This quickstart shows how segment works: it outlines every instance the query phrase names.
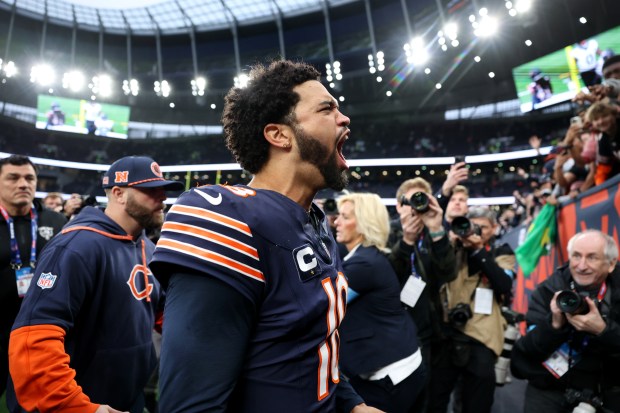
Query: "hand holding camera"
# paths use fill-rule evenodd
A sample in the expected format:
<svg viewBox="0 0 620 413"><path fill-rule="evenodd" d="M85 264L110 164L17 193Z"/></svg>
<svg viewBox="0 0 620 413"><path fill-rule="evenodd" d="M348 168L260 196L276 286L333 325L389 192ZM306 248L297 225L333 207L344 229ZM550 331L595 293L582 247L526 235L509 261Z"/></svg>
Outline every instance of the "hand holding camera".
<svg viewBox="0 0 620 413"><path fill-rule="evenodd" d="M576 330L598 335L606 328L606 324L601 315L596 303L586 294L582 294L569 290L557 291L551 301L550 307L552 312L552 325L554 329L559 329L563 327L567 320Z"/></svg>
<svg viewBox="0 0 620 413"><path fill-rule="evenodd" d="M412 245L416 242L424 228L424 224L422 220L420 215L410 213L408 210L406 210L401 212L400 216L400 220L403 231L403 240L407 245Z"/></svg>
<svg viewBox="0 0 620 413"><path fill-rule="evenodd" d="M424 192L419 191L412 194L408 200L405 196L401 197L400 202L403 205L411 205L412 215L417 216L420 218L422 224L428 228L431 233L443 231L443 225L442 221L443 217L443 211L439 205L435 197ZM403 218L401 215L401 223L403 223Z"/></svg>
<svg viewBox="0 0 620 413"><path fill-rule="evenodd" d="M477 250L483 248L484 244L481 228L465 216L455 217L451 224L451 231L456 236L463 246L465 248L469 250Z"/></svg>

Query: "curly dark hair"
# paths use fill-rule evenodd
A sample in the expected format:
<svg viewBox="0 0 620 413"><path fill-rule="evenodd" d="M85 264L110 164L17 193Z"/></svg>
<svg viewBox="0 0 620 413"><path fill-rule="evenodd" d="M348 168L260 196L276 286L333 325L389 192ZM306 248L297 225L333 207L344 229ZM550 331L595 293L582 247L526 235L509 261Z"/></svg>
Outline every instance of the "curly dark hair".
<svg viewBox="0 0 620 413"><path fill-rule="evenodd" d="M313 67L305 63L281 60L272 62L267 66L260 64L252 67L249 75L250 79L246 88L232 87L226 96L222 119L224 134L227 147L243 168L253 174L259 172L268 160L269 144L263 136L264 127L269 123L282 123L291 125L295 118L291 114L292 110L299 101L301 97L292 89L308 80L320 80L320 73Z"/></svg>

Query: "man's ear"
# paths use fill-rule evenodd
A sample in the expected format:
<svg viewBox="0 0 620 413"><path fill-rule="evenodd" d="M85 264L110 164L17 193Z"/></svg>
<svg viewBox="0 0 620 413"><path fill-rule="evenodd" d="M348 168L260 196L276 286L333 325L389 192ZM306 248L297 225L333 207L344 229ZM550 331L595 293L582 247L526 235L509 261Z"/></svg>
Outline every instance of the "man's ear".
<svg viewBox="0 0 620 413"><path fill-rule="evenodd" d="M120 187L116 186L115 186L110 189L110 191L111 195L117 203L121 203L120 204L124 203L124 195L126 191L126 190Z"/></svg>
<svg viewBox="0 0 620 413"><path fill-rule="evenodd" d="M265 126L263 131L265 139L272 145L279 148L290 148L292 144L294 133L291 127L287 125L283 124L275 123L270 123Z"/></svg>

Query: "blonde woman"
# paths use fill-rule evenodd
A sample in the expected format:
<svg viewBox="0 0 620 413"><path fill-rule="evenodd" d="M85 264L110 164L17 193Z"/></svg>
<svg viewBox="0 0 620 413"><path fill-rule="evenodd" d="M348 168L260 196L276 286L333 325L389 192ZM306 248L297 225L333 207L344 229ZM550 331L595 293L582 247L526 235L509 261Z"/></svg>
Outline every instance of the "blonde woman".
<svg viewBox="0 0 620 413"><path fill-rule="evenodd" d="M348 251L343 266L349 283L347 312L340 328L341 347L340 356L340 366L354 388L367 404L391 413L408 412L423 386L425 374L421 353L418 343L416 326L400 302L400 287L397 277L384 252L389 232L389 218L387 210L377 195L366 193L344 195L338 199L338 216L336 220L337 241L345 245Z"/></svg>

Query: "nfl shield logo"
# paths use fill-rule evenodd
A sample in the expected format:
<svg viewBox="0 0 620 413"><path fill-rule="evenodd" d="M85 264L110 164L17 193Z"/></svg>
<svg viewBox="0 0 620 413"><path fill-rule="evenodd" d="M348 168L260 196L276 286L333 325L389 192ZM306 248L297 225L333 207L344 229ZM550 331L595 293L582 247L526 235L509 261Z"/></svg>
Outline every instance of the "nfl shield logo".
<svg viewBox="0 0 620 413"><path fill-rule="evenodd" d="M57 275L54 275L50 273L42 273L39 278L37 282L38 286L43 289L47 289L52 288L57 278Z"/></svg>

